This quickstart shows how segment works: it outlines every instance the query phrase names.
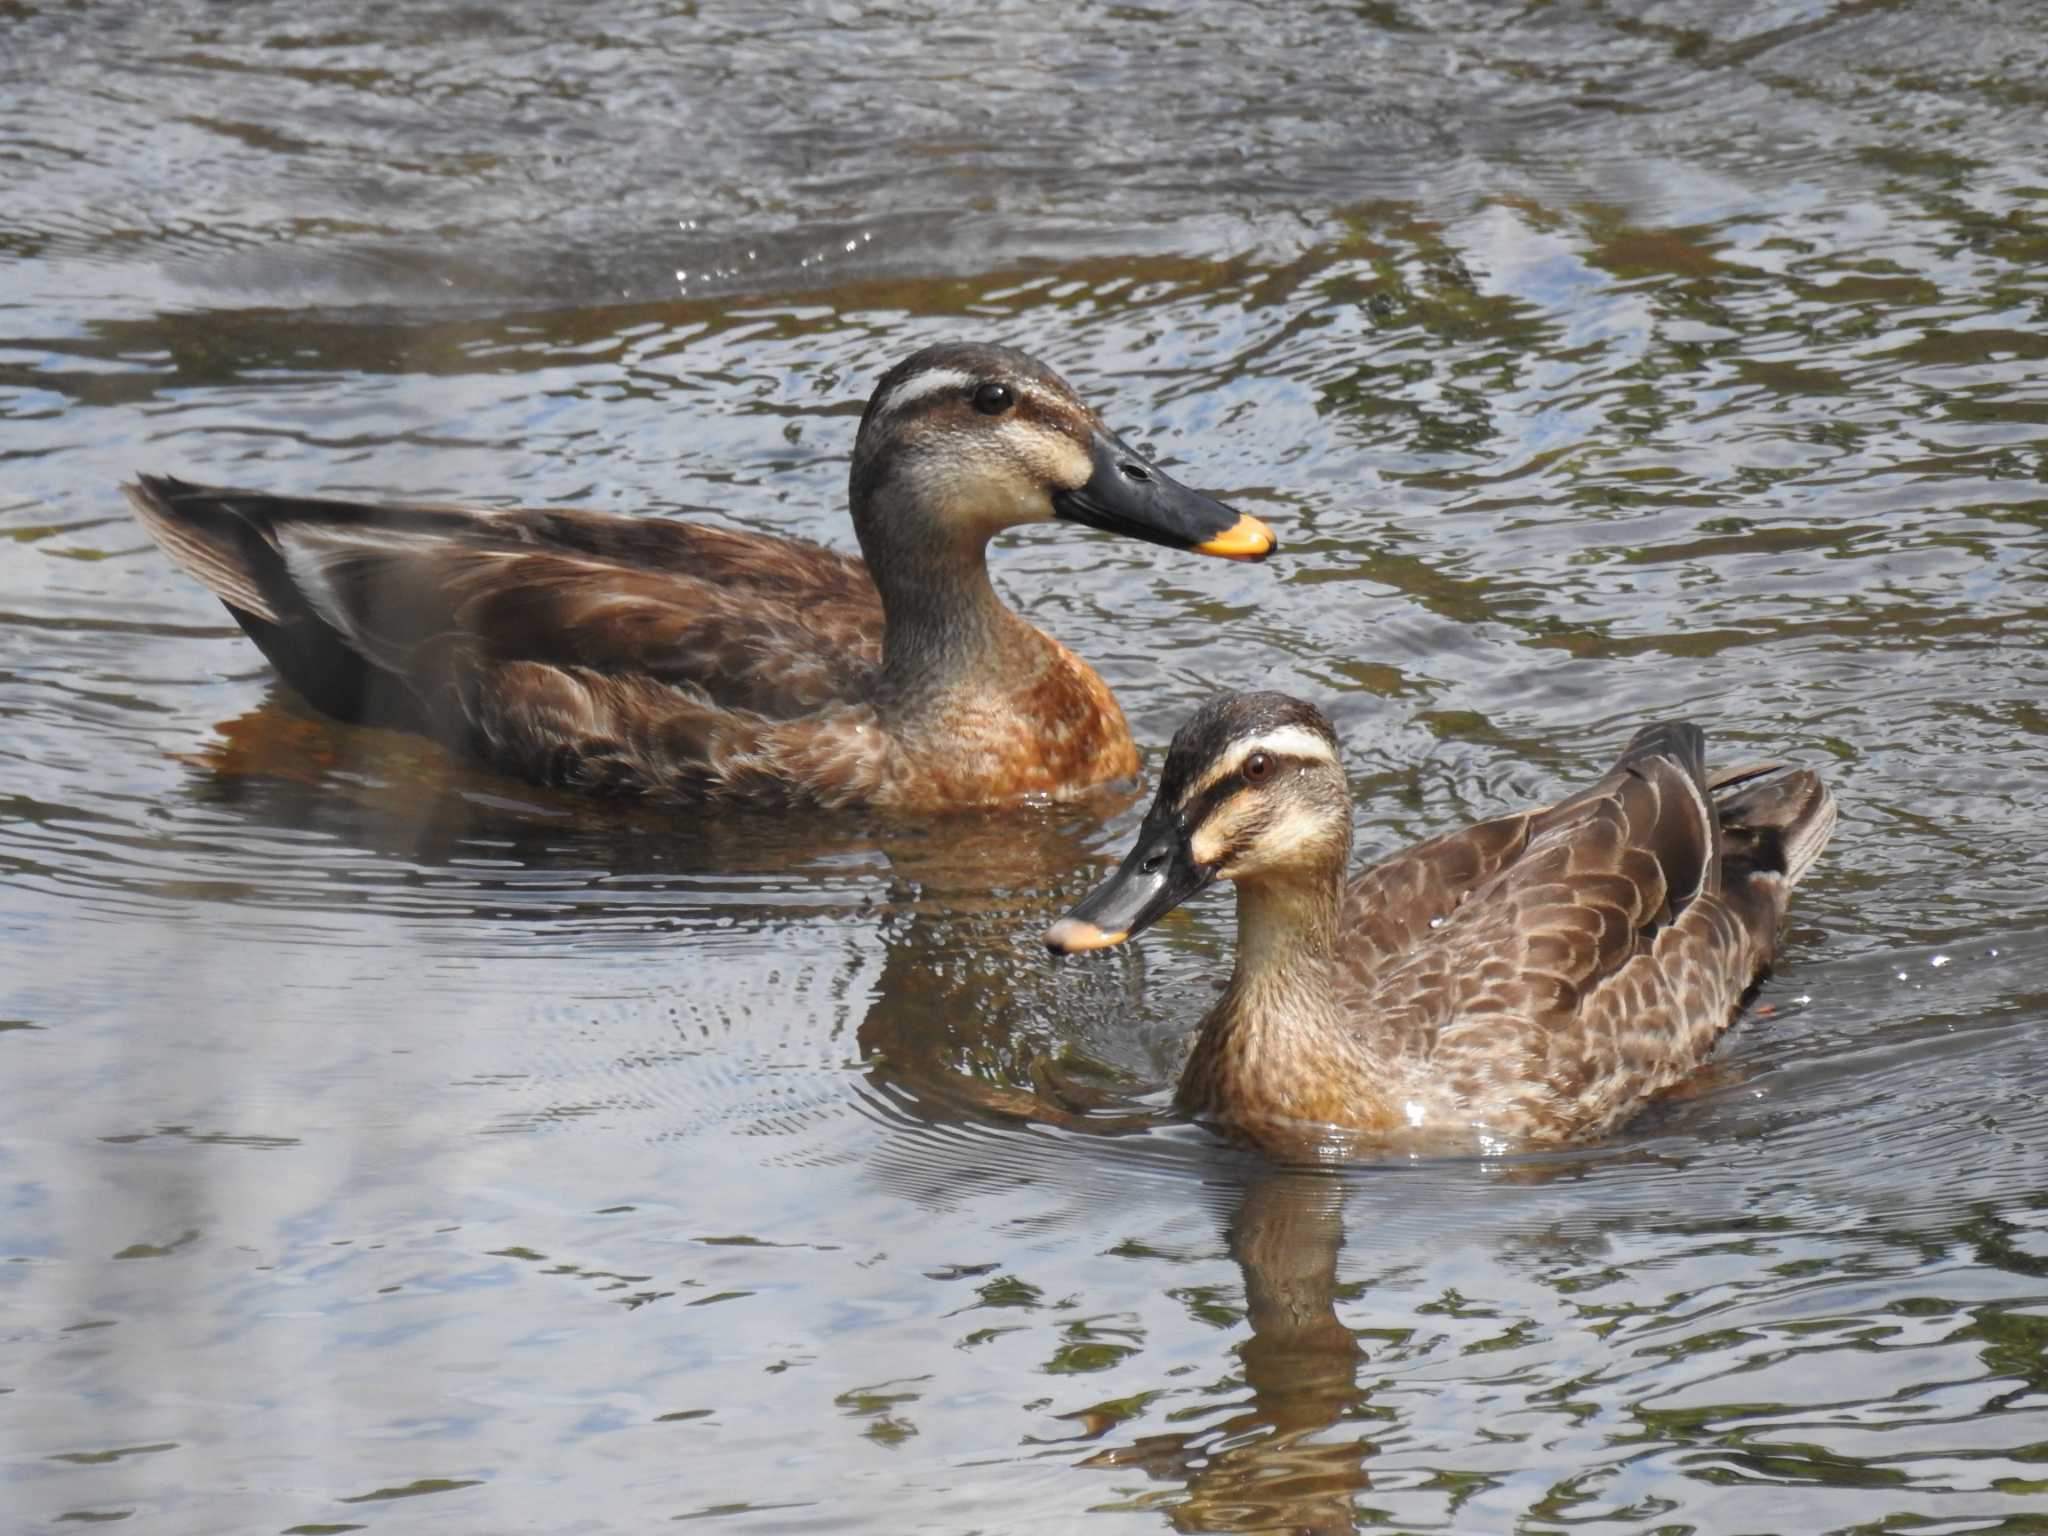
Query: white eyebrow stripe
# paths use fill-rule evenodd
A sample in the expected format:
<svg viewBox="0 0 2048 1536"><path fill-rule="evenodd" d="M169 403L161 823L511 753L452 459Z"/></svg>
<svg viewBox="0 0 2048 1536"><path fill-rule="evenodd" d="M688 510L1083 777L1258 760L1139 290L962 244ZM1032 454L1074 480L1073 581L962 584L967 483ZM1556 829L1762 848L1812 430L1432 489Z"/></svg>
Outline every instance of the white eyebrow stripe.
<svg viewBox="0 0 2048 1536"><path fill-rule="evenodd" d="M1319 734L1302 726L1286 725L1233 744L1202 779L1192 787L1185 798L1191 800L1222 780L1238 772L1247 758L1254 752L1263 751L1270 754L1337 766L1336 754L1328 741Z"/></svg>
<svg viewBox="0 0 2048 1536"><path fill-rule="evenodd" d="M884 396L874 409L877 419L900 412L916 402L933 394L962 389L975 382L977 375L961 369L934 367L916 373L898 383Z"/></svg>

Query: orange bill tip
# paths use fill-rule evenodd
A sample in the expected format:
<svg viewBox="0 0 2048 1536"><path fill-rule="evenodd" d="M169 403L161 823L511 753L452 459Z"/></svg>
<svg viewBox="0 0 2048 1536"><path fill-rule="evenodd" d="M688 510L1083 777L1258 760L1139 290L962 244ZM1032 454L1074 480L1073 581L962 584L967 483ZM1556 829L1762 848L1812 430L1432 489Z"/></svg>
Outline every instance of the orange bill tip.
<svg viewBox="0 0 2048 1536"><path fill-rule="evenodd" d="M1242 514L1236 523L1205 542L1195 546L1197 553L1239 560L1259 560L1271 553L1277 545L1277 539L1271 528L1261 520L1248 514Z"/></svg>
<svg viewBox="0 0 2048 1536"><path fill-rule="evenodd" d="M1099 950L1117 945L1128 937L1128 930L1107 932L1092 923L1071 917L1064 917L1051 926L1044 935L1044 942L1054 953L1069 954Z"/></svg>

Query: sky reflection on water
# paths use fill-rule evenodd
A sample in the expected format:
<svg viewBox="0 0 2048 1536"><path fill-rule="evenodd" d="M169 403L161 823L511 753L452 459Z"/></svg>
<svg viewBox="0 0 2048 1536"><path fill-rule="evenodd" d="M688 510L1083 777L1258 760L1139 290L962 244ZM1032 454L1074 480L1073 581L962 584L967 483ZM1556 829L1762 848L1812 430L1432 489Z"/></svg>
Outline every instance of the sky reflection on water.
<svg viewBox="0 0 2048 1536"><path fill-rule="evenodd" d="M11 6L0 76L0 534L1 811L0 1478L26 1529L103 1518L166 1531L624 1530L678 1518L778 1529L2030 1531L2048 1494L2048 1057L2040 791L2048 761L2048 397L2040 29L2017 9L1980 5L1377 6L981 7L970 13L721 5L418 11L29 3ZM845 541L844 456L872 378L923 340L970 331L1043 352L1133 438L1278 526L1285 556L1251 570L1055 529L1008 540L993 566L1019 607L1101 669L1151 748L1213 687L1278 686L1325 701L1343 736L1366 850L1551 795L1600 767L1642 717L1691 713L1724 759L1782 753L1824 766L1844 805L1838 839L1798 900L1786 964L1698 1082L1611 1145L1563 1154L1282 1172L1160 1117L1177 1045L1228 965L1229 904L1207 902L1103 963L1057 966L1033 936L1119 852L1142 805L895 829L575 805L304 714L216 606L133 529L112 488L136 468L284 489L584 503Z"/></svg>

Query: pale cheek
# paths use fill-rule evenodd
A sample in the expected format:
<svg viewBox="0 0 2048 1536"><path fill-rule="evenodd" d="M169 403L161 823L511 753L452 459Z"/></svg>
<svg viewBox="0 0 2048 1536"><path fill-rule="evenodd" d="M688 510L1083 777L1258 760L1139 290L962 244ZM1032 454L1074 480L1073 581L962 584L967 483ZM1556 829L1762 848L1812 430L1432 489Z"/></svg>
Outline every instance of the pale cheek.
<svg viewBox="0 0 2048 1536"><path fill-rule="evenodd" d="M1061 434L1033 433L1027 450L1034 469L1046 484L1068 490L1078 490L1092 478L1094 467L1090 453L1072 439Z"/></svg>
<svg viewBox="0 0 2048 1536"><path fill-rule="evenodd" d="M1193 861L1199 865L1209 865L1219 861L1228 842L1218 830L1209 825L1205 825L1196 831L1190 842L1190 850Z"/></svg>
<svg viewBox="0 0 2048 1536"><path fill-rule="evenodd" d="M1258 833L1230 867L1220 872L1228 879L1252 878L1310 866L1331 855L1337 845L1328 822L1306 807L1292 805ZM1217 839L1219 851L1227 843L1229 831Z"/></svg>
<svg viewBox="0 0 2048 1536"><path fill-rule="evenodd" d="M995 519L999 526L1012 526L1021 523L1051 521L1053 514L1050 498L1043 484L1022 480L1005 488Z"/></svg>
<svg viewBox="0 0 2048 1536"><path fill-rule="evenodd" d="M906 474L916 500L938 512L941 521L962 529L973 529L985 537L1011 526L1051 519L1051 506L1046 490L1014 457L990 452L988 443L964 445L955 440L944 451L922 459Z"/></svg>
<svg viewBox="0 0 2048 1536"><path fill-rule="evenodd" d="M985 487L970 500L956 500L948 507L948 517L957 526L984 541L1018 525L1047 521L1051 515L1049 503L1042 493L1013 493L1007 488Z"/></svg>

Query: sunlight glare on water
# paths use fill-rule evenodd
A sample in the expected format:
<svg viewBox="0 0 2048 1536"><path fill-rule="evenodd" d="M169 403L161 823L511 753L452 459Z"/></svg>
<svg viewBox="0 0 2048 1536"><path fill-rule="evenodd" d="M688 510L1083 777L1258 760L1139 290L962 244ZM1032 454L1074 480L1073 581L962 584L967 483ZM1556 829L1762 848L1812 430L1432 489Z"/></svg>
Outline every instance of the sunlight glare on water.
<svg viewBox="0 0 2048 1536"><path fill-rule="evenodd" d="M2031 1532L2048 1506L2048 899L2048 537L2048 36L2026 8L1988 4L1281 5L888 7L65 5L0 4L0 712L0 1083L0 1499L25 1530L110 1520L159 1531L635 1530L684 1518L739 1530ZM416 740L323 722L286 694L219 605L148 543L115 491L137 469L271 490L596 506L847 543L845 464L862 401L891 360L961 334L1043 355L1133 441L1277 527L1282 554L1250 568L1058 527L1005 539L992 564L1009 599L1103 673L1150 757L1213 689L1275 686L1320 701L1340 729L1365 852L1554 796L1600 770L1645 718L1696 718L1718 762L1782 755L1822 769L1843 808L1834 844L1798 895L1781 968L1696 1081L1602 1147L1280 1169L1165 1114L1177 1052L1229 966L1231 903L1213 895L1114 955L1055 963L1036 936L1127 847L1141 800L914 825L579 803L452 763Z"/></svg>

